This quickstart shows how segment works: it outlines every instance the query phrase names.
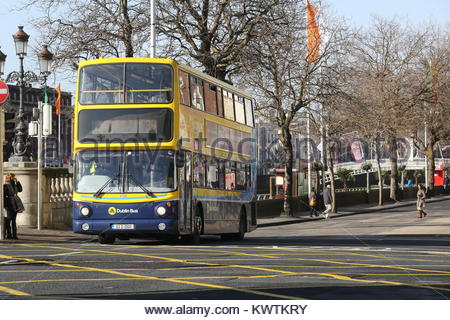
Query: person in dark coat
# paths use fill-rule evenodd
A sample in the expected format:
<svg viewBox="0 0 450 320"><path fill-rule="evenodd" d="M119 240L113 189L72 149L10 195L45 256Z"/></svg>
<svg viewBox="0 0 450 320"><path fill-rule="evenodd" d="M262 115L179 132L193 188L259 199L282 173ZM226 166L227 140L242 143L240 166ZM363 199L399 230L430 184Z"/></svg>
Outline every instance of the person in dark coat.
<svg viewBox="0 0 450 320"><path fill-rule="evenodd" d="M325 211L323 212L321 216L322 216L326 219L327 219L332 209L332 200L331 187L328 183L323 191L323 199L325 207Z"/></svg>
<svg viewBox="0 0 450 320"><path fill-rule="evenodd" d="M3 187L4 200L4 208L6 209L5 226L5 238L10 239L17 239L17 233L16 218L18 210L17 201L16 203L15 197L17 184L14 186L11 182L12 178L10 174L5 175L5 183Z"/></svg>

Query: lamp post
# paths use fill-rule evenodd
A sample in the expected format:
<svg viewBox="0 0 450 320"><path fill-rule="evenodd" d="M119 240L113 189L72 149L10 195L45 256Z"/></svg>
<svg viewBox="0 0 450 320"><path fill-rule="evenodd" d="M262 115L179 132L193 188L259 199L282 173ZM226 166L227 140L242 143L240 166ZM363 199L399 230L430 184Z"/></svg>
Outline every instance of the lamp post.
<svg viewBox="0 0 450 320"><path fill-rule="evenodd" d="M50 69L53 56L48 50L46 45L38 54L41 75L38 77L33 71L25 71L23 65L24 58L27 54L27 48L29 36L23 29L23 26L19 26L17 32L13 35L16 51L20 61L20 67L18 72L14 71L9 74L5 82L16 82L19 87L19 109L16 118L15 136L13 142L13 148L14 152L8 161L13 162L28 161L28 140L27 127L24 120L23 91L28 84L36 82L41 82L45 87L46 79L50 73Z"/></svg>
<svg viewBox="0 0 450 320"><path fill-rule="evenodd" d="M0 197L0 240L4 240L4 228L5 228L3 216L4 205L3 204L3 188L1 188L0 191L1 196ZM4 126L2 125L0 127L0 178L3 178L3 150L4 130ZM4 70L6 58L6 56L1 50L0 53L0 79L2 79L2 75L4 74ZM4 115L2 106L0 104L0 120L1 124L5 123L4 122Z"/></svg>
<svg viewBox="0 0 450 320"><path fill-rule="evenodd" d="M38 129L38 136L37 134L38 142L38 201L37 224L37 229L41 231L42 225L42 142L43 120L43 105L44 104L40 103L38 108L39 112ZM53 58L53 54L48 50L48 46L44 45L42 50L39 51L38 56L39 63L40 67L40 71L42 76L44 91L44 103L48 104L48 100L46 83L48 75L51 73L51 66ZM46 118L50 120L50 126L51 124L51 110L50 113L46 115Z"/></svg>

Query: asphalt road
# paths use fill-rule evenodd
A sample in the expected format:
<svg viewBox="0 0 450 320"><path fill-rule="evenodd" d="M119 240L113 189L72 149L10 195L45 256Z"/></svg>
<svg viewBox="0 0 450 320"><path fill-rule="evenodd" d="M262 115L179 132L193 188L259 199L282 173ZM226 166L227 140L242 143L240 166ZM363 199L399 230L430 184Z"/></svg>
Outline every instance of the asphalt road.
<svg viewBox="0 0 450 320"><path fill-rule="evenodd" d="M450 200L428 205L429 216L424 219L417 219L412 207L401 208L375 213L342 217L296 224L261 228L247 235L246 240L239 242L224 242L215 237L205 237L199 246L176 245L157 241L119 241L114 245L99 245L93 237L82 241L60 242L5 242L0 245L0 299L196 299L352 299L448 299L450 295Z"/></svg>

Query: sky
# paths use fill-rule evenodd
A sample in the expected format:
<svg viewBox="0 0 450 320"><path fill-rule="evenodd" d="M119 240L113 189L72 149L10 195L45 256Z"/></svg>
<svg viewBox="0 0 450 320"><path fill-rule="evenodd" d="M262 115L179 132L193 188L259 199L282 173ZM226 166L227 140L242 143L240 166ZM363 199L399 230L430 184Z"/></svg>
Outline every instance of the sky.
<svg viewBox="0 0 450 320"><path fill-rule="evenodd" d="M322 0L330 5L330 9L337 15L345 17L351 25L363 27L367 25L371 15L376 14L387 18L391 18L397 16L412 24L422 24L430 21L444 26L450 23L450 0L392 0ZM17 30L17 26L21 24L24 25L24 29L30 36L30 45L38 48L42 46L36 42L39 35L38 31L31 28L29 21L30 19L40 14L32 9L26 12L17 12L10 10L17 4L17 0L0 0L3 8L0 12L0 50L7 54L4 80L8 73L18 69L19 61L15 54L14 44L12 36ZM54 86L61 82L61 87L63 91L74 91L75 85L75 79L71 80L63 79L63 77L56 74L49 77L48 84ZM39 74L39 70L35 52L32 51L30 46L28 55L25 59L25 71L31 70ZM309 0L314 4L315 0Z"/></svg>

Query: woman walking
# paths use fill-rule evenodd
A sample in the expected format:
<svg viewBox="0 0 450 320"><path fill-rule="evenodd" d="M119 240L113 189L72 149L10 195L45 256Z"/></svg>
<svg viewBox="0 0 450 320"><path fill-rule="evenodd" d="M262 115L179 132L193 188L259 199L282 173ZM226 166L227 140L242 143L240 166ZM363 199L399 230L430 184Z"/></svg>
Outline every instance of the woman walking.
<svg viewBox="0 0 450 320"><path fill-rule="evenodd" d="M15 187L11 183L12 179L10 174L5 175L5 183L3 187L4 191L4 199L3 197L4 205L5 210L6 208L5 227L5 238L10 239L17 239L17 229L16 220L17 212L19 211L17 203L15 197L16 192Z"/></svg>
<svg viewBox="0 0 450 320"><path fill-rule="evenodd" d="M428 214L424 211L426 194L425 188L423 184L419 184L418 186L417 199L417 210L419 211L419 215L418 218L423 218Z"/></svg>

